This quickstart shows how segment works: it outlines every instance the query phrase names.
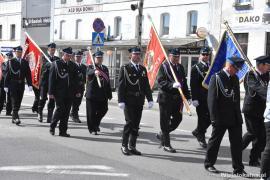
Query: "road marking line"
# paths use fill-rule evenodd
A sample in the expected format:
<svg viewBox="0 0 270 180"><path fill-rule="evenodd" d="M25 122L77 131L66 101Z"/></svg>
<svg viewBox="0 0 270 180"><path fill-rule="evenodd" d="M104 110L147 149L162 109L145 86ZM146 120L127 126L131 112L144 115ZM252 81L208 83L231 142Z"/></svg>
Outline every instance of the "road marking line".
<svg viewBox="0 0 270 180"><path fill-rule="evenodd" d="M113 172L114 170L112 167L100 165L62 165L58 166L54 165L46 165L44 166L8 166L0 167L0 171L10 171L40 173L52 174L79 175L89 175L100 176L127 177L130 175L126 173L119 173ZM85 170L101 170L106 171L108 172L103 172L87 171ZM79 171L76 169L84 170L86 171Z"/></svg>

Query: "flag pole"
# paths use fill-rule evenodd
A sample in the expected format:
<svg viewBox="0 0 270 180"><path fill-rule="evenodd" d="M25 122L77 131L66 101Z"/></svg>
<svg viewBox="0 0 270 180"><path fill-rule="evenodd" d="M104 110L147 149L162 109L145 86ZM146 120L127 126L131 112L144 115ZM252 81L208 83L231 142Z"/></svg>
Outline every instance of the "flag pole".
<svg viewBox="0 0 270 180"><path fill-rule="evenodd" d="M158 34L155 27L151 17L148 13L147 17L148 15L148 18L150 21L155 33L156 33L157 37L158 40L161 45L162 50L165 56L165 58L168 63L174 79L176 83L177 81L178 83L178 80L174 71L168 59L168 58L167 54L162 44ZM186 98L183 93L183 92L181 88L178 88L180 94L182 99L187 111L190 116L192 115L191 112L190 107Z"/></svg>
<svg viewBox="0 0 270 180"><path fill-rule="evenodd" d="M227 31L232 39L234 43L240 52L242 57L244 58L250 68L253 72L256 78L260 83L263 86L265 86L265 82L264 84L262 80L259 76L257 72L253 66L249 59L243 51L241 47L235 37L232 30L229 25L228 23L229 22L225 20L224 23L226 27Z"/></svg>
<svg viewBox="0 0 270 180"><path fill-rule="evenodd" d="M51 61L47 56L36 43L26 31L24 32L25 34L32 42L38 49L46 59L48 61L51 63L53 63Z"/></svg>
<svg viewBox="0 0 270 180"><path fill-rule="evenodd" d="M91 52L91 51L90 47L89 46L88 51L90 58L92 61L93 67L95 71L96 69L95 63ZM97 80L99 88L100 87L101 89L101 84L100 79L98 75L96 75Z"/></svg>

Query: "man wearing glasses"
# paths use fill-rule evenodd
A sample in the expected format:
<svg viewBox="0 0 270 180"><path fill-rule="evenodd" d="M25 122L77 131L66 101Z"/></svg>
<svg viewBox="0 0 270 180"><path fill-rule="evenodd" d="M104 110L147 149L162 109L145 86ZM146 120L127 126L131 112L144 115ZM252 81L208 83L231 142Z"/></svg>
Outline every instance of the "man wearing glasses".
<svg viewBox="0 0 270 180"><path fill-rule="evenodd" d="M205 140L205 134L207 129L211 123L207 103L207 95L208 91L204 86L203 88L202 83L209 69L209 57L210 49L207 47L205 47L201 49L200 53L199 62L195 65L192 67L191 74L191 78L190 85L192 96L192 103L195 108L196 106L197 117L198 115L198 121L196 129L192 132L192 133L197 139L201 147L206 148L207 144Z"/></svg>

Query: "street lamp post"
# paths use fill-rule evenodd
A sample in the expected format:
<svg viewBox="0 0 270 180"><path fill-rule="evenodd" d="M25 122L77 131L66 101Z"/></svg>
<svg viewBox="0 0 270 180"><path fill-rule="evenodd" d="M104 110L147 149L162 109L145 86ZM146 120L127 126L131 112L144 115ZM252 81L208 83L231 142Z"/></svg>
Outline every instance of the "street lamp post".
<svg viewBox="0 0 270 180"><path fill-rule="evenodd" d="M137 41L137 45L141 50L142 44L142 26L143 14L143 10L144 0L140 0L139 3L140 4L131 4L131 8L134 12L137 8L139 13L138 16L138 32Z"/></svg>

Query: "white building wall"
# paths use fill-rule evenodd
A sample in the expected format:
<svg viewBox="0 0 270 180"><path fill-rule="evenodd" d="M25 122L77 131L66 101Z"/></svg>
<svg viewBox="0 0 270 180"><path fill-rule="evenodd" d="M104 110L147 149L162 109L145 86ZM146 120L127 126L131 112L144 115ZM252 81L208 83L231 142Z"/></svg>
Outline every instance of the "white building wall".
<svg viewBox="0 0 270 180"><path fill-rule="evenodd" d="M60 0L54 0L54 12L51 14L54 15L52 28L54 28L53 33L53 40L59 40L59 35L60 21L65 20L67 24L68 28L64 29L64 34L67 35L65 40L75 40L75 29L76 19L82 19L83 28L81 31L84 35L82 40L91 40L91 34L94 30L92 28L92 24L95 18L100 17L104 22L107 29L109 25L111 29L111 35L113 35L115 30L114 23L114 18L118 16L122 18L122 40L126 40L135 39L136 26L135 25L138 11L133 11L130 9L130 5L136 2L124 2L120 3L106 4L108 1L103 1L104 4L91 5L91 3L96 1L86 0L78 4L75 0L67 0L67 4L60 4ZM198 27L207 27L208 23L208 4L206 0L198 0L190 2L186 0L184 1L170 0L166 1L160 0L147 0L144 4L144 16L143 30L144 28L143 38L148 38L150 27L150 22L147 18L147 14L151 15L158 32L160 32L161 14L166 13L170 13L170 35L163 37L167 39L182 38L186 37L187 13L192 10L198 10ZM75 8L89 6L89 5L95 8L96 12L78 13L68 13L68 8L73 7ZM108 33L106 29L104 33Z"/></svg>
<svg viewBox="0 0 270 180"><path fill-rule="evenodd" d="M0 23L3 27L2 34L2 38L0 41L0 47L14 47L19 45L20 44L20 40L21 34L20 36L21 30L21 1L19 0L17 1L0 1ZM15 40L10 40L11 24L15 24Z"/></svg>

